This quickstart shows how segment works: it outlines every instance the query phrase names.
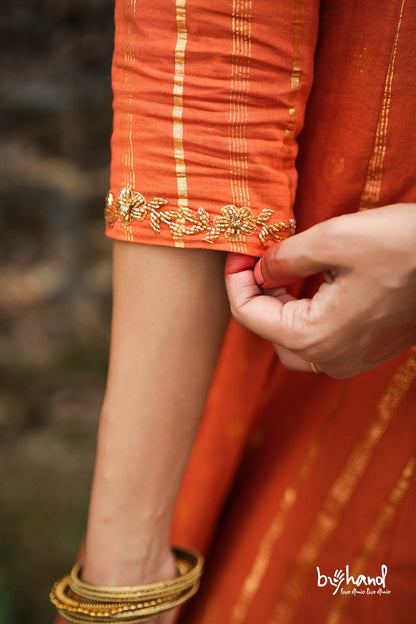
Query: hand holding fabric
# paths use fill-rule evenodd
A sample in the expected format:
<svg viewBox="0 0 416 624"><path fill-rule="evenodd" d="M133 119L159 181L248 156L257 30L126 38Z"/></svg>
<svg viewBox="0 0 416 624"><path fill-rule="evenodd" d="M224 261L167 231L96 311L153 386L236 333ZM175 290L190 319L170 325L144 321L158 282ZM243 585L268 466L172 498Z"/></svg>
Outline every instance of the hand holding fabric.
<svg viewBox="0 0 416 624"><path fill-rule="evenodd" d="M374 368L395 357L416 343L416 204L396 204L372 210L349 214L330 219L269 248L259 262L250 257L230 253L226 265L226 282L232 312L237 322L275 344L278 356L287 368L308 371L312 361L322 371L335 378L346 378ZM300 279L323 272L325 280L311 299L297 299L286 292L286 287Z"/></svg>

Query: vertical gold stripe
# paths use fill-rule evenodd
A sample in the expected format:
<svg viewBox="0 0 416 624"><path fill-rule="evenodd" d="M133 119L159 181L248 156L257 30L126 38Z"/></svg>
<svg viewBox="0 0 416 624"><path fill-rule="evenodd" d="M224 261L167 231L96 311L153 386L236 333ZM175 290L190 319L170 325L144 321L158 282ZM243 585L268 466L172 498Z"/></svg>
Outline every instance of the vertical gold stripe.
<svg viewBox="0 0 416 624"><path fill-rule="evenodd" d="M309 476L315 461L318 455L329 426L336 415L344 399L349 383L345 380L341 391L327 417L321 427L316 437L312 442L298 473L292 483L285 491L277 512L263 538L262 539L253 564L243 584L238 598L233 608L230 624L242 624L246 619L248 610L260 586L269 566L275 544L282 532L289 514L297 501L299 490Z"/></svg>
<svg viewBox="0 0 416 624"><path fill-rule="evenodd" d="M297 478L293 484L286 491L280 507L261 543L251 570L245 580L236 603L233 608L231 619L231 624L238 624L244 621L249 607L259 587L268 567L275 543L282 531L288 514L297 500L297 493L302 483L308 475L320 445L320 438L313 443ZM287 127L284 134L283 142L286 147L286 157L283 165L285 170L293 157L292 141L296 126L296 98L300 87L301 65L301 56L300 43L303 20L303 0L295 0L294 5L293 50L293 62L290 80L290 89ZM291 204L293 205L294 195L292 180L291 176L287 173L289 191ZM234 36L233 38L233 55L234 53ZM233 6L233 20L234 18L234 4Z"/></svg>
<svg viewBox="0 0 416 624"><path fill-rule="evenodd" d="M183 137L183 98L185 67L185 51L187 43L186 10L186 0L176 0L176 17L177 39L175 49L174 83L173 90L173 137L178 196L178 210L186 209L188 205L188 197L187 178L186 174ZM175 246L180 247L185 247L184 243L182 239L175 239ZM180 225L180 219L176 222ZM183 226L185 223L185 219L183 219Z"/></svg>
<svg viewBox="0 0 416 624"><path fill-rule="evenodd" d="M392 52L385 80L383 99L380 115L376 131L375 143L368 167L365 185L362 194L360 204L360 210L370 209L376 207L379 201L380 197L384 163L387 145L387 135L392 94L392 84L400 32L406 0L402 0L395 36Z"/></svg>
<svg viewBox="0 0 416 624"><path fill-rule="evenodd" d="M124 186L135 188L134 150L133 145L133 122L132 105L134 81L134 68L136 59L135 46L135 36L136 0L125 0L124 6L127 25L127 30L125 42L124 55L125 69L123 79L122 92L125 96L127 101L126 111L123 116L122 126L126 128L127 135L123 166L124 172L123 171ZM123 240L133 241L132 229L131 225L126 224L122 224L121 228Z"/></svg>
<svg viewBox="0 0 416 624"><path fill-rule="evenodd" d="M379 542L380 538L391 521L398 505L407 491L416 466L416 454L409 460L390 494L384 507L379 513L373 526L367 536L360 554L358 556L351 567L353 577L365 572L365 567ZM341 618L349 599L348 595L344 594L338 596L333 608L331 610L327 619L326 624L339 624Z"/></svg>
<svg viewBox="0 0 416 624"><path fill-rule="evenodd" d="M250 206L250 202L248 182L248 167L246 129L248 114L248 100L252 38L251 27L253 0L233 0L232 13L233 59L232 63L229 108L230 112L228 133L229 141L229 155L231 178L231 187L234 204L241 206Z"/></svg>
<svg viewBox="0 0 416 624"><path fill-rule="evenodd" d="M291 176L287 171L288 167L291 167L294 158L293 149L293 140L296 127L297 117L297 110L296 101L298 92L300 87L301 67L301 52L300 45L303 22L303 4L302 0L295 0L295 11L293 35L293 65L291 74L288 116L288 120L283 139L283 143L286 148L286 155L283 164L283 169L286 170L291 205L293 205L294 199L294 194L293 181Z"/></svg>
<svg viewBox="0 0 416 624"><path fill-rule="evenodd" d="M128 93L128 110L127 117L128 139L128 148L126 151L126 162L125 160L127 186L131 188L135 188L134 154L132 134L133 126L132 103L132 94L134 83L134 77L133 70L135 63L135 51L134 47L135 41L134 32L135 30L132 24L136 17L136 0L132 0L131 5L131 17L128 23L128 40L125 53L125 58L129 66L128 77L127 79L128 85L127 89Z"/></svg>
<svg viewBox="0 0 416 624"><path fill-rule="evenodd" d="M401 402L416 377L416 347L412 347L409 357L400 366L392 378L378 404L376 417L364 437L356 444L343 469L328 493L318 516L297 556L295 569L284 588L282 598L278 603L268 624L288 624L293 621L294 615L303 591L306 578L311 569L315 565L320 551L331 535L337 524L341 511L346 505L364 473L378 443L385 432Z"/></svg>

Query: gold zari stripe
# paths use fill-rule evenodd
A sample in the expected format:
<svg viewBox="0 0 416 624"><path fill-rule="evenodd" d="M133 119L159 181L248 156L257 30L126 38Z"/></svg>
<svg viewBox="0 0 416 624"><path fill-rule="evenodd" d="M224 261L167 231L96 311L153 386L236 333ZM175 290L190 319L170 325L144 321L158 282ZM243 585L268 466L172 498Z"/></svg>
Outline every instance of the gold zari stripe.
<svg viewBox="0 0 416 624"><path fill-rule="evenodd" d="M295 189L293 187L293 180L289 170L292 165L294 158L295 133L297 122L297 99L301 82L302 71L301 40L303 24L303 17L304 9L302 0L295 0L294 5L295 11L293 29L293 63L290 81L289 107L288 110L288 121L283 140L283 143L286 148L286 155L283 161L283 169L285 172L288 181L290 196L292 206L294 202Z"/></svg>
<svg viewBox="0 0 416 624"><path fill-rule="evenodd" d="M199 234L205 234L204 240L214 244L222 234L230 242L240 241L243 236L250 236L256 234L263 245L267 246L269 240L276 242L280 241L282 231L292 236L295 232L296 222L292 218L287 222L269 223L274 211L270 209L263 209L256 214L246 206L238 207L232 203L221 208L221 215L212 216L201 206L196 212L186 207L182 206L177 209L163 209L169 203L166 199L155 197L149 203L140 192L136 192L129 188L123 188L116 199L110 190L106 199L105 217L107 226L112 227L117 220L124 225L130 225L133 221L140 222L148 218L151 227L156 233L160 233L163 224L169 228L172 236L175 241L184 237Z"/></svg>
<svg viewBox="0 0 416 624"><path fill-rule="evenodd" d="M250 207L250 202L248 182L248 154L246 134L246 129L248 114L248 97L249 87L252 38L251 30L252 14L252 0L233 0L232 17L233 52L232 61L229 108L230 112L228 133L229 145L229 154L232 196L235 202Z"/></svg>
<svg viewBox="0 0 416 624"><path fill-rule="evenodd" d="M356 443L343 468L330 489L321 507L305 541L301 547L296 558L294 570L286 583L281 596L267 624L292 624L295 620L296 611L302 598L308 573L313 567L318 559L319 554L337 526L339 520L343 510L349 502L351 497L364 475L378 444L382 438L400 405L416 378L416 347L412 347L408 357L399 367L393 376L377 405L377 415L364 436Z"/></svg>
<svg viewBox="0 0 416 624"><path fill-rule="evenodd" d="M374 147L368 167L366 182L362 194L360 205L360 210L375 208L379 202L380 198L384 164L387 148L387 136L392 95L392 89L396 58L400 32L402 24L404 9L406 0L402 0L393 46L392 54L388 68L385 82L382 106L380 116L377 127Z"/></svg>
<svg viewBox="0 0 416 624"><path fill-rule="evenodd" d="M311 473L313 466L319 455L329 427L336 416L345 397L349 384L347 379L341 387L341 391L316 436L312 441L299 471L292 482L285 490L279 505L278 510L261 541L254 561L240 591L240 595L233 608L229 624L241 624L247 621L248 610L256 595L267 572L278 539L282 534L290 513L297 502L300 490Z"/></svg>
<svg viewBox="0 0 416 624"><path fill-rule="evenodd" d="M246 133L246 129L248 117L248 95L250 83L250 70L252 39L251 29L252 20L253 0L233 0L231 17L232 37L232 57L229 105L228 139L231 188L233 203L251 209L248 178L248 151ZM240 253L247 253L244 231L239 239L231 239L231 250Z"/></svg>
<svg viewBox="0 0 416 624"><path fill-rule="evenodd" d="M378 515L365 540L363 548L351 567L351 571L352 576L357 577L360 572L363 572L370 558L373 554L378 544L381 537L393 518L399 504L409 489L411 479L414 473L416 465L416 454L409 459L409 460L390 494L386 503ZM339 624L348 602L351 598L351 594L339 594L335 603L330 612L325 624Z"/></svg>
<svg viewBox="0 0 416 624"><path fill-rule="evenodd" d="M187 42L186 11L186 0L176 0L176 16L177 38L175 50L175 67L173 91L173 138L177 185L178 195L178 205L180 209L186 209L188 205L188 195L183 136L183 99L185 68L185 53ZM182 248L184 245L182 238L175 238L175 245ZM182 225L184 221L182 217Z"/></svg>

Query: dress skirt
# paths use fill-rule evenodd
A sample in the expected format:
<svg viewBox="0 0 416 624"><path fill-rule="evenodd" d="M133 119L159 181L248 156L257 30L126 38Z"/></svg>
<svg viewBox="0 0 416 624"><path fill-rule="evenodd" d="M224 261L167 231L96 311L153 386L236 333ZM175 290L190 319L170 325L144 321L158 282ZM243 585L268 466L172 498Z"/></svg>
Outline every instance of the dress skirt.
<svg viewBox="0 0 416 624"><path fill-rule="evenodd" d="M341 214L401 202L416 202L416 55L415 50L416 4L408 0L281 0L116 0L116 33L112 75L114 95L111 182L105 213L107 237L137 243L234 251L260 257L268 246L319 222ZM178 499L172 530L172 542L196 547L206 555L206 566L200 589L183 610L179 624L410 624L416 622L416 347L373 371L345 380L284 370L271 345L231 321L226 335L199 432ZM317 286L315 278L297 288L297 295L310 295ZM350 578L336 590L338 570Z"/></svg>

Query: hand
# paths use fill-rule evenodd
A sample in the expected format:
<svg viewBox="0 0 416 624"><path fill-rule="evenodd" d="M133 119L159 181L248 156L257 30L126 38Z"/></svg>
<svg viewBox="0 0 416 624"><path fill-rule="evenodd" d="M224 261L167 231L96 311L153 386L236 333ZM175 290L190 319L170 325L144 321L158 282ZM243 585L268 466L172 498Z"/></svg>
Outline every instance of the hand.
<svg viewBox="0 0 416 624"><path fill-rule="evenodd" d="M273 343L282 362L287 368L310 371L310 362L314 362L318 369L335 378L346 378L374 368L395 357L416 343L416 204L398 204L332 218L269 248L258 264L254 258L230 253L226 265L226 283L232 312L237 322ZM311 299L296 299L288 294L284 288L302 278L322 272L325 276L325 281Z"/></svg>

